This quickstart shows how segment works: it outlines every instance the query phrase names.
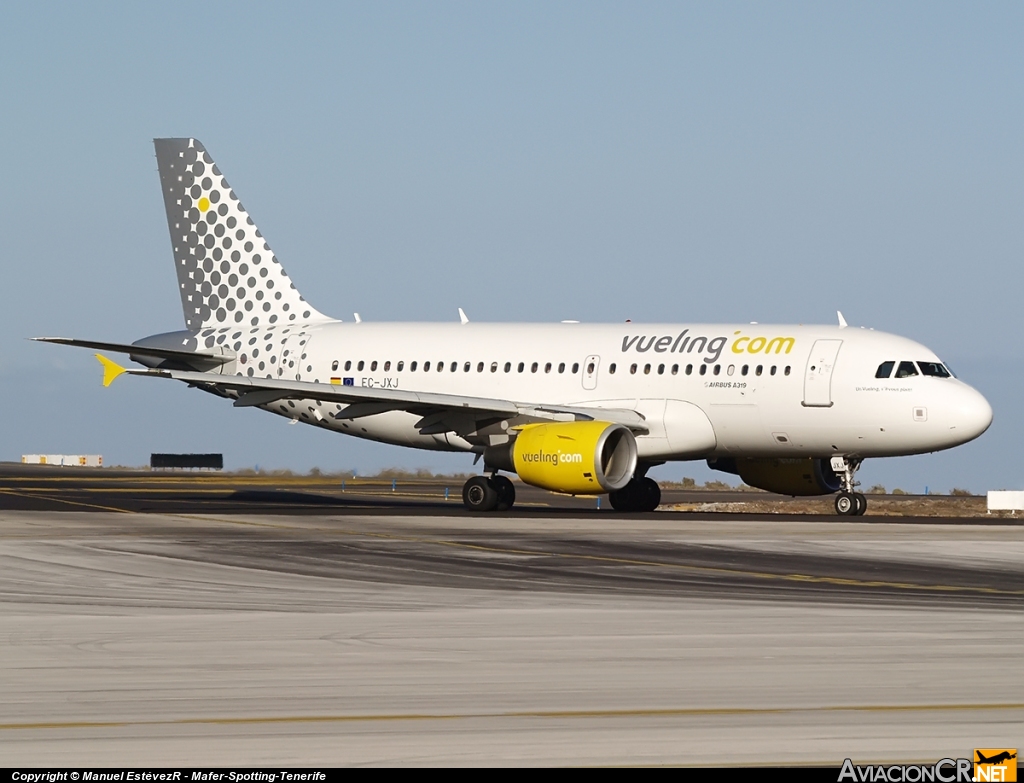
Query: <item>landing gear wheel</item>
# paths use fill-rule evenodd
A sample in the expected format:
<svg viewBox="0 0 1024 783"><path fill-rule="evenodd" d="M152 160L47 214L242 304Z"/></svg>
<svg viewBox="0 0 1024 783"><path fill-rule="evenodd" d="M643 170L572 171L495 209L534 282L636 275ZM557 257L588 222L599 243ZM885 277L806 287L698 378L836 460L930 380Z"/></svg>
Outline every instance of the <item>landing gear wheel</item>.
<svg viewBox="0 0 1024 783"><path fill-rule="evenodd" d="M846 516L851 516L856 515L859 505L855 493L843 491L836 496L835 503L835 509L838 514Z"/></svg>
<svg viewBox="0 0 1024 783"><path fill-rule="evenodd" d="M613 509L622 512L647 512L655 510L660 503L661 497L660 486L652 479L646 477L641 479L632 479L625 487L620 490L609 493L609 501Z"/></svg>
<svg viewBox="0 0 1024 783"><path fill-rule="evenodd" d="M609 493L609 501L613 509L620 512L629 512L637 510L636 498L637 494L635 481L631 480L626 486L619 490L615 491Z"/></svg>
<svg viewBox="0 0 1024 783"><path fill-rule="evenodd" d="M499 500L498 493L488 478L484 476L474 476L465 483L462 493L464 505L468 510L476 512L488 512L494 510L498 505Z"/></svg>
<svg viewBox="0 0 1024 783"><path fill-rule="evenodd" d="M867 497L862 493L854 493L857 503L857 509L854 515L861 516L865 514L867 507Z"/></svg>
<svg viewBox="0 0 1024 783"><path fill-rule="evenodd" d="M867 498L861 493L855 492L855 487L859 484L855 480L855 475L862 463L862 458L833 456L830 461L830 467L839 480L841 489L835 500L835 509L838 514L846 516L859 516L865 513L867 506Z"/></svg>
<svg viewBox="0 0 1024 783"><path fill-rule="evenodd" d="M638 488L638 510L646 512L654 511L660 503L661 499L661 495L660 488L656 481L648 477L645 477L637 482Z"/></svg>
<svg viewBox="0 0 1024 783"><path fill-rule="evenodd" d="M496 509L500 511L504 511L509 509L514 505L516 493L515 488L511 480L504 476L496 475L490 479L491 485L495 490L498 499Z"/></svg>

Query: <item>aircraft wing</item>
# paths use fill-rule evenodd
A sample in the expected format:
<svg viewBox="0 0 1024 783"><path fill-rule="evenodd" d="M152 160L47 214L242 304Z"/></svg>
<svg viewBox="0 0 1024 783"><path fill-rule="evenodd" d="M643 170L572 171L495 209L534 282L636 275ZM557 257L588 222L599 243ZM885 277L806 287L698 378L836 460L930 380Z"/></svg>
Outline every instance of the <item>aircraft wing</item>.
<svg viewBox="0 0 1024 783"><path fill-rule="evenodd" d="M239 395L233 404L237 407L265 405L278 401L307 399L346 404L345 408L333 415L341 421L396 410L422 415L417 427L423 435L453 431L461 435L476 431L483 423L514 419L518 422L596 420L622 424L637 433L649 432L643 415L628 409L591 408L572 405L552 405L416 391L348 386L300 381L232 376L166 369L130 370L117 369L128 374L174 379L227 397L229 391ZM106 368L111 360L100 359Z"/></svg>

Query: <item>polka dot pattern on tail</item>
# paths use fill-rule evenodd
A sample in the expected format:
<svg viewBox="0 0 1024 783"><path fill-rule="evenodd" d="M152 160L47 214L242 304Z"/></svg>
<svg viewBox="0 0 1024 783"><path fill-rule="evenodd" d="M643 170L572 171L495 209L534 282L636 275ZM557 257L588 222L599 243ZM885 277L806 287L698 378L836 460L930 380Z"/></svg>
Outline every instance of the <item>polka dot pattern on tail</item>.
<svg viewBox="0 0 1024 783"><path fill-rule="evenodd" d="M301 297L224 177L199 140L187 139L155 139L158 164L181 298L187 329L198 330L207 327L233 327L244 318L253 327L291 326L328 319L313 308ZM236 292L239 300L253 296L263 304L254 309L248 300L243 307L249 315L243 317L240 302L229 297ZM231 292L222 281L232 287L244 280L246 288ZM259 267L259 274L253 275L253 267Z"/></svg>

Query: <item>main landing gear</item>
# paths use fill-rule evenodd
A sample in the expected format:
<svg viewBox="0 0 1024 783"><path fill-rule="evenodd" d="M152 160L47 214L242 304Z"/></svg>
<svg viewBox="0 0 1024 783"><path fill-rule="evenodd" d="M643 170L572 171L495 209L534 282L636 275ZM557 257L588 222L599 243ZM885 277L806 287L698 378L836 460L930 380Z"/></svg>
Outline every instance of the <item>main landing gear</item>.
<svg viewBox="0 0 1024 783"><path fill-rule="evenodd" d="M855 473L860 468L861 459L849 459L835 456L832 460L832 468L840 478L842 489L835 499L835 509L838 514L846 516L859 516L864 514L867 508L867 500L865 494L853 491L857 484L854 480Z"/></svg>
<svg viewBox="0 0 1024 783"><path fill-rule="evenodd" d="M647 512L655 510L661 501L661 494L659 484L649 477L634 478L622 489L609 493L609 501L614 510L624 512Z"/></svg>
<svg viewBox="0 0 1024 783"><path fill-rule="evenodd" d="M503 511L511 508L515 501L515 488L511 480L504 476L494 474L490 476L475 476L469 479L465 484L462 491L463 502L468 510L478 512L487 512L495 510Z"/></svg>

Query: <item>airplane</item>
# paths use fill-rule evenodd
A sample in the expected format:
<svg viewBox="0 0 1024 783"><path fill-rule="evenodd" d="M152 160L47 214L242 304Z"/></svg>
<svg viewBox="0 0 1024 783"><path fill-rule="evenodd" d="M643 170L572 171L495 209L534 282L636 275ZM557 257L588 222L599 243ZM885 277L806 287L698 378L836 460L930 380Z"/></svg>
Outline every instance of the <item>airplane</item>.
<svg viewBox="0 0 1024 783"><path fill-rule="evenodd" d="M515 503L515 485L502 471L536 487L571 495L607 495L615 511L653 511L661 502L659 485L646 474L655 466L674 461L705 460L712 468L738 475L747 485L787 495L835 495L835 511L844 516L864 514L868 504L854 478L864 459L926 453L954 447L979 437L992 422L992 407L978 391L955 377L931 350L907 338L847 325L840 313L838 326L685 323L681 324L481 323L470 321L461 308L459 323L399 323L343 322L319 312L301 295L204 146L195 138L163 138L154 144L186 328L123 344L47 336L36 340L125 354L145 369L127 369L98 353L106 386L123 373L182 382L232 401L235 407L254 407L312 426L360 438L421 449L472 453L484 469L465 483L461 496L467 509L478 512L508 509Z"/></svg>
<svg viewBox="0 0 1024 783"><path fill-rule="evenodd" d="M1017 754L1005 750L989 758L983 755L979 750L975 751L977 758L975 763L994 764L999 764L1005 761L1015 759Z"/></svg>

